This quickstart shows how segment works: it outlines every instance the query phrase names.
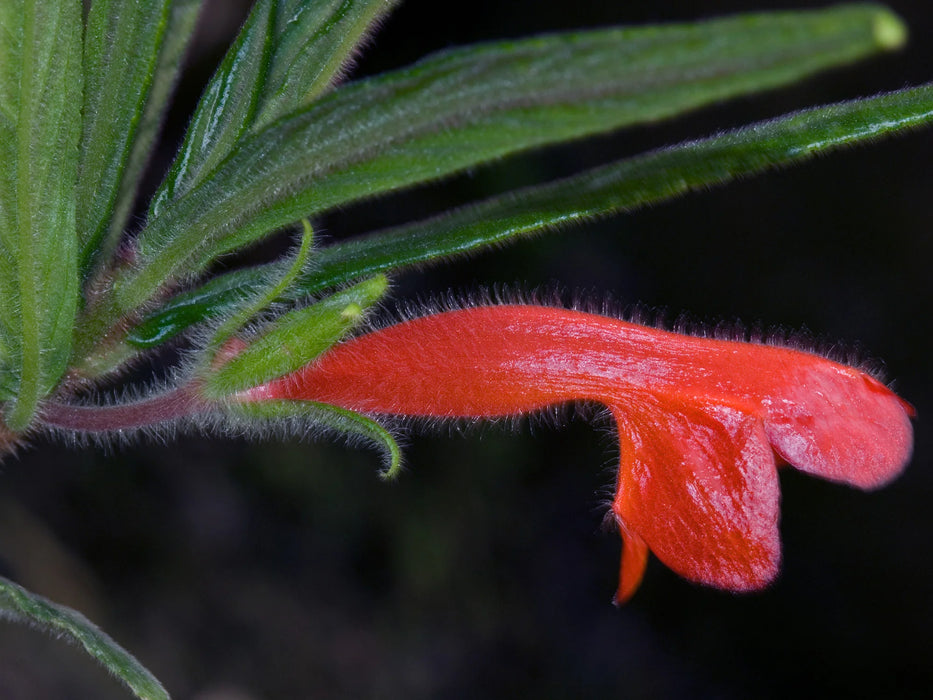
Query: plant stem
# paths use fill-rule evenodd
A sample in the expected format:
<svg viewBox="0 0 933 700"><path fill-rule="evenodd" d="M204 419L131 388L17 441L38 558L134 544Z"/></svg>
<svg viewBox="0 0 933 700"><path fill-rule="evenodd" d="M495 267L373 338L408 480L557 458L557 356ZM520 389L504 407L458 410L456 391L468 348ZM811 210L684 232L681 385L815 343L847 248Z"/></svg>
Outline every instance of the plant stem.
<svg viewBox="0 0 933 700"><path fill-rule="evenodd" d="M103 433L144 428L184 418L209 405L198 393L196 383L190 383L176 389L140 401L111 405L76 405L60 403L49 403L43 408L42 421L46 426L84 433Z"/></svg>

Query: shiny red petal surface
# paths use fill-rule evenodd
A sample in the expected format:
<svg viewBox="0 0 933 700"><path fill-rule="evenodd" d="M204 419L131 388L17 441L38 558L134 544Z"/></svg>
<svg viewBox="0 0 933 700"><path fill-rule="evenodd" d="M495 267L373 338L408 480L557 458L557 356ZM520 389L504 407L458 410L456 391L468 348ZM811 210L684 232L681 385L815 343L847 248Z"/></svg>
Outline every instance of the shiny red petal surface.
<svg viewBox="0 0 933 700"><path fill-rule="evenodd" d="M774 458L760 420L735 409L714 405L686 404L650 396L639 396L631 405L610 407L619 426L621 461L614 511L624 526L623 532L636 532L663 563L689 580L735 591L757 590L775 578L780 562L778 477Z"/></svg>
<svg viewBox="0 0 933 700"><path fill-rule="evenodd" d="M824 362L798 367L766 400L766 431L776 451L794 467L820 477L866 489L878 487L890 481L902 472L911 456L913 435L910 417L911 408L886 387L867 375L855 369Z"/></svg>

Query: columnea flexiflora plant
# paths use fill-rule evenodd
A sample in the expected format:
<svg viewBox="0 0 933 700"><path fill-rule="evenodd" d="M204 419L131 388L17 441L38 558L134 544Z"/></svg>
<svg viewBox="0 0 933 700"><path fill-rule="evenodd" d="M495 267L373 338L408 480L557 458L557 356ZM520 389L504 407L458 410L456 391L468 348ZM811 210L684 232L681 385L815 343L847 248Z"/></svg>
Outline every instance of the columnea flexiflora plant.
<svg viewBox="0 0 933 700"><path fill-rule="evenodd" d="M624 542L617 601L629 600L641 581L649 551L689 580L732 591L757 590L773 579L780 564L778 467L783 465L868 490L895 478L912 454L911 408L869 373L797 349L681 335L588 313L528 304L482 305L381 326L378 316L394 273L598 217L615 215L933 122L933 84L793 113L593 167L560 180L513 189L448 211L351 238L342 227L340 212L401 190L476 169L523 151L671 118L719 101L788 84L905 44L902 21L881 5L858 3L808 11L749 14L692 23L583 30L446 50L382 75L342 83L354 55L398 2L391 0L256 0L237 37L203 91L173 160L153 163L152 191L139 191L151 156L202 0L0 0L0 458L39 436L75 444L170 438L180 429L263 437L325 430L370 441L386 451L389 475L397 474L402 455L385 417L475 421L519 416L574 402L604 406L617 428L620 460L611 510ZM141 698L167 698L163 688L139 663L79 614L0 578L0 615L29 622L79 642ZM256 244L297 231L295 252L259 265L249 257ZM313 221L327 214L327 242L315 236Z"/></svg>

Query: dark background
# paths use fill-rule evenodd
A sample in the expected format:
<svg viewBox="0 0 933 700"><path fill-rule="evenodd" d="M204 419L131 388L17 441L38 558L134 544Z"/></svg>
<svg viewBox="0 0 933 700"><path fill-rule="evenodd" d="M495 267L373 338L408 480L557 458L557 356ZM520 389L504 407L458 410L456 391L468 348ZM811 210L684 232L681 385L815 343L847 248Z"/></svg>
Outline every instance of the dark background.
<svg viewBox="0 0 933 700"><path fill-rule="evenodd" d="M523 290L558 289L625 308L636 303L672 320L682 314L701 322L735 321L803 331L883 360L896 389L917 407L915 459L903 478L881 491L866 494L787 471L782 472L784 568L772 589L743 597L695 587L652 560L641 591L620 610L609 604L617 576L619 537L600 528L618 449L603 420L509 431L492 428L408 438L406 475L393 485L379 482L377 455L332 444L188 438L106 452L43 444L2 465L0 479L0 571L38 592L81 610L136 654L180 699L245 700L253 698L426 697L776 698L798 693L827 697L911 697L933 685L933 568L927 546L933 531L930 417L933 413L933 338L930 327L933 202L933 129L846 152L669 203L396 279L396 300L453 291L461 296L506 283ZM682 119L547 151L322 220L317 226L335 239L525 183L549 179L608 160L804 107L933 80L933 20L927 0L889 2L909 22L913 37L908 49L782 90L698 111ZM358 66L356 76L399 67L432 50L472 41L611 24L686 20L745 10L802 7L795 2L641 2L498 0L448 3L409 0L389 19ZM127 695L78 651L23 627L0 625L0 698L119 698ZM170 147L244 10L244 2L216 1L209 8L166 135Z"/></svg>

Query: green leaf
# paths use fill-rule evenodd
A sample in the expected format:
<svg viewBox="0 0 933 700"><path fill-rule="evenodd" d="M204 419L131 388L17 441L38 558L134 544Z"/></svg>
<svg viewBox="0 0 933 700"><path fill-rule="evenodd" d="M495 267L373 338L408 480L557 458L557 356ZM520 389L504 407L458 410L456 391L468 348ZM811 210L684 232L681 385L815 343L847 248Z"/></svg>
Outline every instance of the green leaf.
<svg viewBox="0 0 933 700"><path fill-rule="evenodd" d="M253 294L268 284L270 264L252 268L232 271L211 280L202 286L175 296L157 312L144 320L129 333L129 339L134 347L142 349L154 348L172 339L193 325L207 319L227 313L247 295Z"/></svg>
<svg viewBox="0 0 933 700"><path fill-rule="evenodd" d="M279 270L275 270L278 274L271 275L268 283L258 294L246 297L240 307L226 317L224 321L215 331L209 346L212 350L210 361L214 360L213 354L251 319L276 302L296 281L310 259L313 245L313 230L309 221L302 221L303 227L301 242L298 250L291 260L286 260L278 264Z"/></svg>
<svg viewBox="0 0 933 700"><path fill-rule="evenodd" d="M147 163L167 109L170 96L176 83L184 54L194 30L202 0L170 0L170 10L156 55L147 57L156 59L154 65L146 70L151 70L148 88L142 110L137 116L134 135L125 142L129 150L119 156L122 166L108 228L96 237L89 234L85 240L82 260L89 261L94 256L100 264L107 261L118 245L131 214L142 172ZM145 6L149 3L125 0L124 5ZM118 70L120 66L109 64L109 70ZM140 52L141 62L147 58ZM126 60L132 61L133 57L127 55ZM135 87L129 93L134 94Z"/></svg>
<svg viewBox="0 0 933 700"><path fill-rule="evenodd" d="M284 116L306 106L334 85L341 76L344 67L379 21L390 12L400 0L279 0L275 28L275 48L263 88L261 104L253 129L255 131Z"/></svg>
<svg viewBox="0 0 933 700"><path fill-rule="evenodd" d="M805 160L816 155L933 123L933 83L879 96L807 110L698 141L689 142L622 161L561 180L508 193L428 219L355 239L318 250L315 269L303 278L292 294L311 294L368 275L395 270L505 243L518 237L570 225L574 222L625 211L670 199L684 193ZM201 287L175 297L129 333L129 341L139 348L156 347L190 326L226 312L237 296L257 285L265 271L262 267L236 271L216 278Z"/></svg>
<svg viewBox="0 0 933 700"><path fill-rule="evenodd" d="M362 414L328 404L312 401L265 400L267 401L231 403L224 408L229 416L245 421L247 427L259 422L285 428L285 434L291 436L306 432L300 422L310 420L312 424L332 431L348 438L356 437L365 440L379 449L383 453L385 466L380 475L387 480L395 479L402 470L402 454L398 443L388 431L376 421ZM300 424L292 425L296 420Z"/></svg>
<svg viewBox="0 0 933 700"><path fill-rule="evenodd" d="M245 140L203 183L162 211L138 237L140 265L116 281L117 306L127 312L148 301L169 280L198 273L218 255L250 243L287 223L343 204L446 175L517 151L673 115L726 97L787 83L819 70L890 47L904 37L899 20L877 5L854 5L813 12L748 15L695 24L564 34L449 51L424 60L407 69L346 86Z"/></svg>
<svg viewBox="0 0 933 700"><path fill-rule="evenodd" d="M23 588L7 579L0 577L0 617L32 625L53 635L76 643L130 689L140 700L169 700L169 695L155 677L132 656L107 635L76 611L56 604Z"/></svg>
<svg viewBox="0 0 933 700"><path fill-rule="evenodd" d="M143 3L133 0L95 0L90 7L84 41L84 123L77 182L77 221L80 243L80 267L84 272L113 223L122 227L122 221L114 222L114 209L124 210L130 202L118 203L118 195L131 196L131 191L122 180L148 102L172 12L172 0L153 0Z"/></svg>
<svg viewBox="0 0 933 700"><path fill-rule="evenodd" d="M158 216L166 204L189 191L229 155L237 141L245 134L268 124L285 114L305 106L329 87L339 74L341 68L372 24L395 4L395 0L259 0L202 97L174 165L153 200L149 216Z"/></svg>
<svg viewBox="0 0 933 700"><path fill-rule="evenodd" d="M288 374L308 364L337 342L362 320L364 312L380 300L387 288L387 280L382 276L377 276L340 291L309 306L293 310L277 318L260 336L250 339L245 349L218 367L212 368L205 379L204 394L210 398L220 398Z"/></svg>
<svg viewBox="0 0 933 700"><path fill-rule="evenodd" d="M150 208L150 216L157 216L165 204L186 192L228 155L236 142L250 127L260 97L273 37L275 0L260 0L254 8L235 42L230 49L202 95L174 164L155 196Z"/></svg>
<svg viewBox="0 0 933 700"><path fill-rule="evenodd" d="M15 431L27 428L41 399L55 386L64 371L69 355L78 297L77 242L75 215L75 182L81 122L82 73L81 64L82 4L79 0L5 0L0 6L0 211L0 325L9 348L15 395L5 411L6 424Z"/></svg>
<svg viewBox="0 0 933 700"><path fill-rule="evenodd" d="M717 136L656 151L543 185L518 190L423 221L394 228L321 250L313 273L301 280L301 290L308 292L363 275L409 266L498 244L517 237L671 199L687 192L805 160L817 154L933 123L933 83L921 87L805 111L753 125Z"/></svg>

